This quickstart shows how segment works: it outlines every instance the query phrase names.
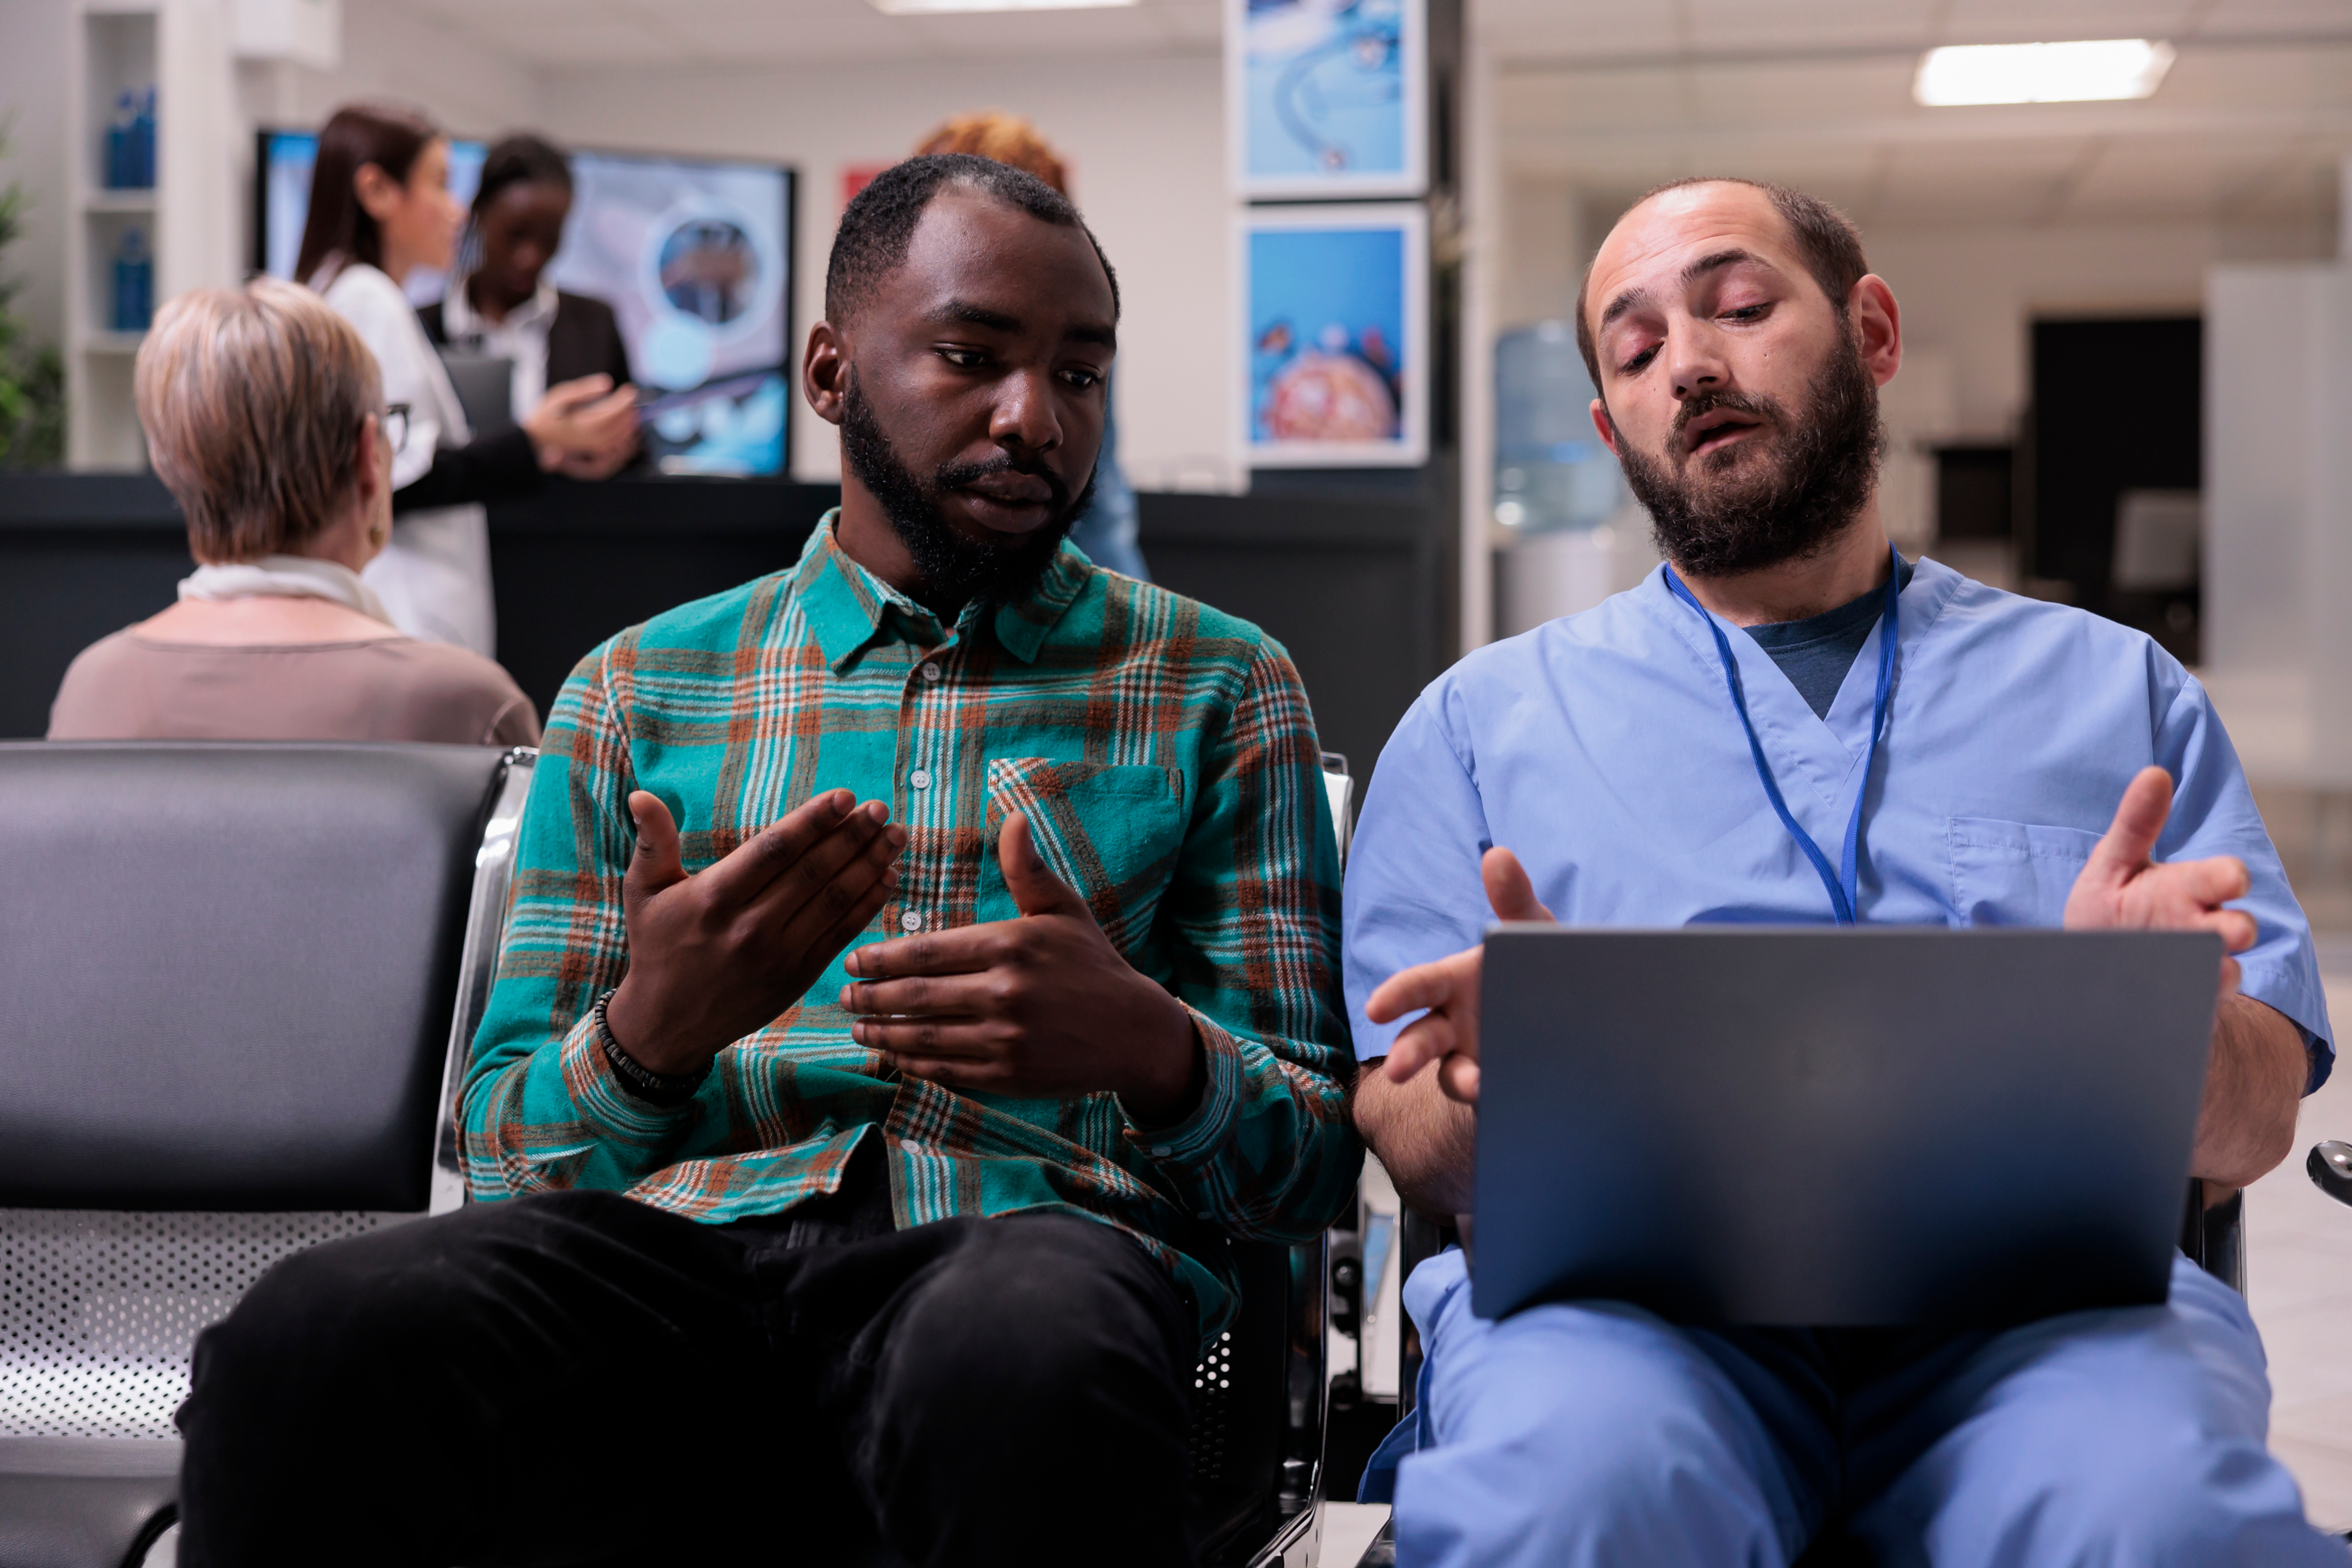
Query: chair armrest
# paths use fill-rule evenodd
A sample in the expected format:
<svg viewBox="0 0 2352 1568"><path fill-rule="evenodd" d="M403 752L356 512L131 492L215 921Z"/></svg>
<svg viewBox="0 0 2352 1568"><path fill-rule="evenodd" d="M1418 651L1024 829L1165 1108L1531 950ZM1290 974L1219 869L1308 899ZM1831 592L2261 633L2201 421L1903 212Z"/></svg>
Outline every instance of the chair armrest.
<svg viewBox="0 0 2352 1568"><path fill-rule="evenodd" d="M2352 1144L2340 1141L2326 1141L2314 1146L2308 1156L2306 1169L2315 1185L2330 1196L2347 1205L2352 1205Z"/></svg>
<svg viewBox="0 0 2352 1568"><path fill-rule="evenodd" d="M495 795L477 853L450 1034L446 1053L432 1165L429 1213L438 1215L455 1210L467 1201L466 1177L458 1131L459 1103L475 1036L486 1010L508 915L520 826L539 753L534 748L510 748L501 763Z"/></svg>

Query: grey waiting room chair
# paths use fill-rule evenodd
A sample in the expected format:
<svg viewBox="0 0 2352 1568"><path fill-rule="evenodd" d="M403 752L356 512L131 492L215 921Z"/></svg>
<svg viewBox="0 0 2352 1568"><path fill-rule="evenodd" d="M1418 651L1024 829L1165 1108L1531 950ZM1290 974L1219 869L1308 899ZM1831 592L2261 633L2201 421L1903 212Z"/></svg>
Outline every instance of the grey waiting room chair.
<svg viewBox="0 0 2352 1568"><path fill-rule="evenodd" d="M0 1568L136 1568L174 1520L179 1448L172 1415L186 1391L190 1346L275 1261L303 1247L453 1207L463 1199L447 1108L485 998L503 918L514 837L536 753L446 745L0 743L0 794L11 818L0 843L0 993L7 1084L0 1106Z"/></svg>
<svg viewBox="0 0 2352 1568"><path fill-rule="evenodd" d="M1230 1242L1244 1289L1239 1319L1195 1370L1191 1437L1195 1530L1203 1568L1314 1568L1319 1554L1325 1426L1328 1396L1328 1237L1287 1247L1270 1243ZM1350 840L1352 783L1345 756L1327 752L1321 758L1323 781L1342 864Z"/></svg>
<svg viewBox="0 0 2352 1568"><path fill-rule="evenodd" d="M454 1136L455 1100L488 992L534 752L424 746L34 743L0 743L0 792L14 817L0 848L0 997L6 997L9 1085L0 1109L0 1568L139 1568L175 1521L179 1446L173 1425L194 1338L277 1260L310 1245L452 1209L466 1200ZM1314 1568L1319 1535L1328 1268L1321 1239L1300 1247L1231 1242L1244 1296L1239 1318L1196 1369L1190 1444L1203 1568ZM1349 785L1343 760L1328 777L1344 850Z"/></svg>

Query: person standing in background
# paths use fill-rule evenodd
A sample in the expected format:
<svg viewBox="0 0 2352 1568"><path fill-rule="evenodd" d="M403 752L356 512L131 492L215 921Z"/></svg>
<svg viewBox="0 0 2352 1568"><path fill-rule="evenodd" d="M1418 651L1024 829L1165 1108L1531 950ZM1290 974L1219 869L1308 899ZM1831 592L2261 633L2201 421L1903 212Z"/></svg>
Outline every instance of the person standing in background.
<svg viewBox="0 0 2352 1568"><path fill-rule="evenodd" d="M1152 579L1139 548L1138 500L1118 461L1115 397L1107 400L1106 426L1096 470L1094 502L1068 537L1096 564L1147 583ZM1070 195L1067 170L1062 160L1028 121L1002 110L992 110L953 117L934 129L915 150L915 155L965 153L989 159L1031 174L1066 198Z"/></svg>
<svg viewBox="0 0 2352 1568"><path fill-rule="evenodd" d="M295 274L355 327L381 367L387 402L408 409L409 440L394 460L394 537L363 575L402 631L495 656L495 624L484 501L529 492L549 468L592 479L611 475L635 453L637 429L635 392L601 374L555 387L517 430L475 443L458 398L401 284L412 268L448 267L461 215L448 190L448 142L427 120L400 110L347 105L320 132L310 200Z"/></svg>
<svg viewBox="0 0 2352 1568"><path fill-rule="evenodd" d="M518 420L537 411L551 386L601 374L619 388L634 380L614 311L604 300L558 290L543 275L557 251L573 203L573 183L567 158L560 149L535 135L517 134L499 140L486 155L459 253L460 274L445 299L419 311L427 336L436 346L506 358L513 363L511 410Z"/></svg>

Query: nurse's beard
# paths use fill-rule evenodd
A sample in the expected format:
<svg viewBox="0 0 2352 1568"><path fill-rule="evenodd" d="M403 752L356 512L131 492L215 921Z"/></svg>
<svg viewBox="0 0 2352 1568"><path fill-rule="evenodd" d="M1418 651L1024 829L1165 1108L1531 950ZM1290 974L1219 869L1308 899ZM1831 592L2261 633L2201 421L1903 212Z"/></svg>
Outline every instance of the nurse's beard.
<svg viewBox="0 0 2352 1568"><path fill-rule="evenodd" d="M1804 406L1794 418L1778 401L1728 392L1696 395L1681 408L1668 447L1677 445L1689 422L1719 407L1753 415L1766 423L1763 435L1675 465L1621 443L1620 462L1630 488L1650 514L1659 552L1686 575L1713 578L1754 571L1820 552L1860 513L1874 493L1884 441L1877 395L1850 323L1843 323L1838 343L1808 389Z"/></svg>

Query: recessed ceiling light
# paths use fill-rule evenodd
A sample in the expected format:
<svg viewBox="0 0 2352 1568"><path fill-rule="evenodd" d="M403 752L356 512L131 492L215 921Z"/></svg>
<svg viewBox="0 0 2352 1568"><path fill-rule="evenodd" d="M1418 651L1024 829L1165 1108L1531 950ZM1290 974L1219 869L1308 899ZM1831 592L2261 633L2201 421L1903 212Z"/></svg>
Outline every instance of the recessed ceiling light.
<svg viewBox="0 0 2352 1568"><path fill-rule="evenodd" d="M868 0L875 9L887 15L932 15L1126 7L1136 5L1139 0Z"/></svg>
<svg viewBox="0 0 2352 1568"><path fill-rule="evenodd" d="M1915 100L1926 107L2141 99L2155 92L2176 54L2168 42L2142 39L2110 39L2067 42L1947 47L1931 49L1922 58L1914 84Z"/></svg>

